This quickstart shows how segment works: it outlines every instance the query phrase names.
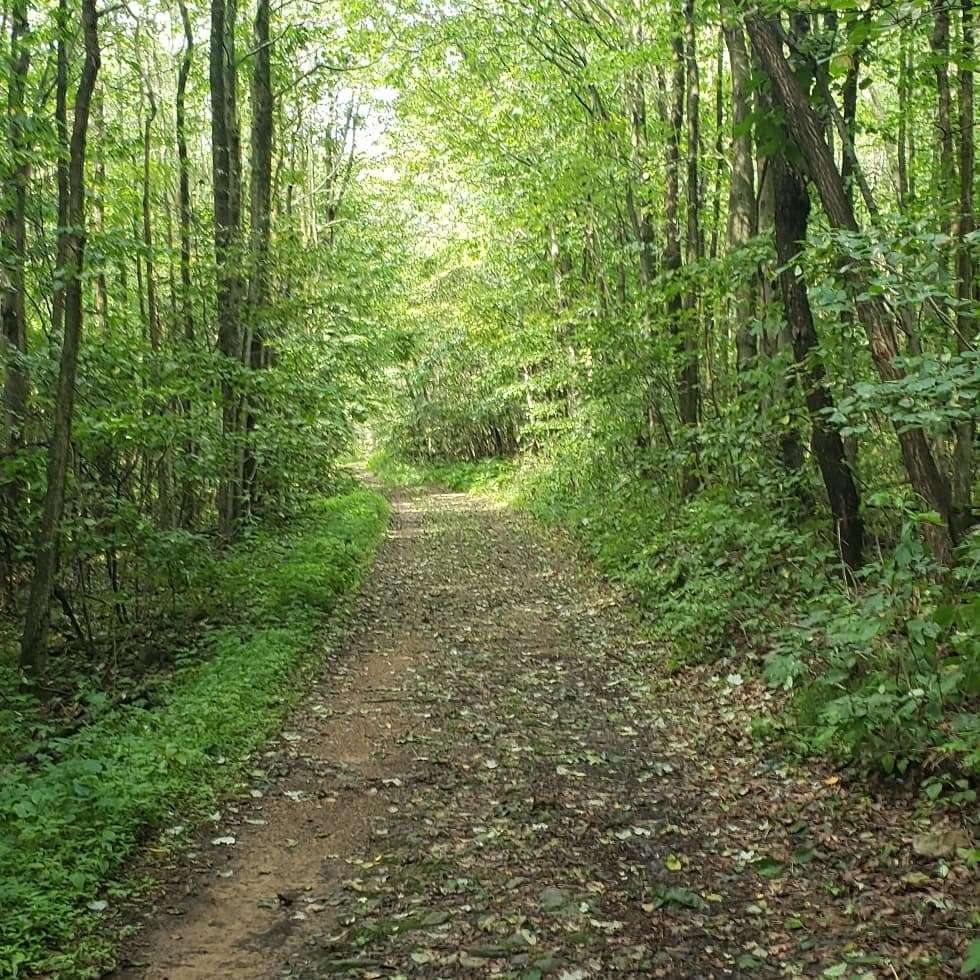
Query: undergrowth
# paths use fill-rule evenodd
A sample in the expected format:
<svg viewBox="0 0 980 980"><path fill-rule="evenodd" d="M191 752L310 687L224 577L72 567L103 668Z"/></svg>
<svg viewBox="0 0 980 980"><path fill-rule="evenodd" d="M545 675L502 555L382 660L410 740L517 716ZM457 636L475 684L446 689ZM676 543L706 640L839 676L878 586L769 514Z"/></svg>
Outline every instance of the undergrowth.
<svg viewBox="0 0 980 980"><path fill-rule="evenodd" d="M314 503L284 534L260 529L232 555L201 572L215 601L229 610L224 625L217 625L198 648L187 652L156 698L157 707L122 705L108 711L70 737L48 739L31 759L6 765L0 789L0 977L17 977L38 972L76 976L99 951L89 928L121 888L112 877L139 842L177 818L204 813L217 795L235 785L248 754L261 744L299 697L302 687L289 682L310 658L325 617L359 584L386 521L387 505L375 491L359 488ZM2 683L13 683L9 667Z"/></svg>
<svg viewBox="0 0 980 980"><path fill-rule="evenodd" d="M921 524L931 519L897 497L886 503L900 511L900 538L879 544L878 555L852 579L844 576L823 530L825 522L773 503L764 491L703 491L686 503L670 507L637 475L615 467L530 456L515 461L489 460L477 463L411 464L380 456L371 465L384 481L439 482L454 489L495 494L570 532L610 579L628 588L675 667L725 656L740 657L759 670L770 685L788 692L788 709L756 721L752 729L759 736L777 736L799 753L820 753L871 770L916 777L928 796L970 803L980 768L980 535L974 533L961 548L952 575L935 568L921 539Z"/></svg>

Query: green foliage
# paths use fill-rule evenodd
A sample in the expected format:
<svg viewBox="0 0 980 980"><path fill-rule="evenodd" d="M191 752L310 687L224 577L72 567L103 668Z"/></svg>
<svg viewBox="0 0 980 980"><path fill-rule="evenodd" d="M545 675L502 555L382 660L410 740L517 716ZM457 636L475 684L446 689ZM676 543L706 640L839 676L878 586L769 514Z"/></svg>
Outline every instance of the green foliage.
<svg viewBox="0 0 980 980"><path fill-rule="evenodd" d="M75 735L46 741L35 761L7 765L0 794L0 976L15 978L31 970L72 971L75 939L84 928L89 907L139 841L182 815L203 811L216 794L233 786L243 761L275 727L303 690L291 681L313 650L322 619L358 584L386 520L386 504L378 494L365 489L354 489L314 503L284 534L274 529L255 531L251 541L207 571L218 609L226 607L235 618L214 630L203 648L167 682L154 709L127 705L109 709Z"/></svg>
<svg viewBox="0 0 980 980"><path fill-rule="evenodd" d="M632 591L674 670L686 661L739 656L785 697L786 707L760 725L796 747L901 775L915 772L948 789L978 770L977 534L960 538L977 491L974 453L980 371L974 340L979 309L967 277L976 273L978 234L956 229L957 162L945 166L929 125L940 103L941 67L931 15L912 23L842 8L826 17L776 4L768 11L789 33L801 99L823 120L831 98L845 122L849 84L875 91L853 103L856 165L828 144L853 174L831 195L786 124L788 108L750 24L740 24L739 12L696 3L668 18L661 8L615 3L568 17L560 4L543 0L501 16L480 2L414 22L421 56L398 70L398 115L390 139L397 152L402 207L417 236L392 313L404 338L371 428L389 475L502 494L571 532L610 578ZM800 251L780 269L771 199L776 153L807 177ZM852 571L842 567L839 522L844 509L864 527L863 553ZM820 208L831 196L854 199L850 220ZM789 311L783 309L782 281L804 287ZM740 92L736 56L741 38L750 74ZM696 81L701 100L697 127L691 126Z"/></svg>
<svg viewBox="0 0 980 980"><path fill-rule="evenodd" d="M369 465L373 473L387 486L392 487L426 483L441 484L454 491L493 494L508 494L515 467L509 460L490 458L475 462L439 463L412 463L377 451L370 457Z"/></svg>
<svg viewBox="0 0 980 980"><path fill-rule="evenodd" d="M961 974L964 976L971 976L980 973L980 937L972 940L969 946L961 968Z"/></svg>
<svg viewBox="0 0 980 980"><path fill-rule="evenodd" d="M911 765L945 766L974 775L980 771L980 733L975 705L980 694L980 627L977 584L966 579L942 585L911 526L906 524L900 545L884 561L866 566L853 590L825 589L813 596L803 617L775 636L766 664L766 679L775 686L800 689L794 700L796 716L793 738L803 747L837 752L889 773L904 774ZM977 549L976 535L967 542L966 548Z"/></svg>

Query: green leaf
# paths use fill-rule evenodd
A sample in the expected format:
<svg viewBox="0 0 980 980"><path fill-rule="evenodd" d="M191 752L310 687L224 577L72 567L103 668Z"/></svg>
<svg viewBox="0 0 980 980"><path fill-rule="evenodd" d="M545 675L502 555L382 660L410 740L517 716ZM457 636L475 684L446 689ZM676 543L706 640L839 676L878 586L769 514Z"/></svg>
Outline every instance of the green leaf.
<svg viewBox="0 0 980 980"><path fill-rule="evenodd" d="M980 937L973 939L967 949L961 968L961 975L968 976L980 973Z"/></svg>

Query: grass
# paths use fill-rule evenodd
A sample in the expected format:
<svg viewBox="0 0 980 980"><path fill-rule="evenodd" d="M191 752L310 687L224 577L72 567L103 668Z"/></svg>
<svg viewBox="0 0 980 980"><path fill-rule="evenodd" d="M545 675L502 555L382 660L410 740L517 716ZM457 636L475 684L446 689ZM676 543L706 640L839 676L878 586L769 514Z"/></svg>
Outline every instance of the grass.
<svg viewBox="0 0 980 980"><path fill-rule="evenodd" d="M100 952L92 925L117 891L112 878L142 841L175 821L204 812L218 795L234 786L250 753L260 746L302 695L303 686L293 682L298 671L316 657L316 643L325 619L361 581L387 520L387 504L375 491L359 488L315 503L284 535L262 530L226 560L210 567L210 590L236 610L234 624L219 626L165 683L156 708L124 706L109 711L76 734L47 746L52 753L34 764L10 764L0 773L0 978L15 978L38 972L83 977L86 963Z"/></svg>
<svg viewBox="0 0 980 980"><path fill-rule="evenodd" d="M374 475L388 488L429 483L439 484L456 491L512 496L515 477L518 472L517 464L511 460L491 459L469 462L423 463L402 460L383 453L378 453L370 458L368 465Z"/></svg>

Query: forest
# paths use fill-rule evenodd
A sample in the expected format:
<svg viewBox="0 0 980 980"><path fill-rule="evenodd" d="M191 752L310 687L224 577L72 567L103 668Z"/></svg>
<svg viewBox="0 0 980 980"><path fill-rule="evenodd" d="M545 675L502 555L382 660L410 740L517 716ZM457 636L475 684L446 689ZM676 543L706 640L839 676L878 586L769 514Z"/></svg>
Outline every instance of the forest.
<svg viewBox="0 0 980 980"><path fill-rule="evenodd" d="M980 255L975 84L980 16L969 0L210 0L6 0L0 6L0 361L0 977L419 976L736 976L931 977L979 974L980 510L975 456L980 396ZM256 914L287 925L288 941L257 940ZM209 901L229 910L222 929L205 923ZM263 862L275 868L268 888L246 870ZM289 804L315 807L300 830Z"/></svg>

